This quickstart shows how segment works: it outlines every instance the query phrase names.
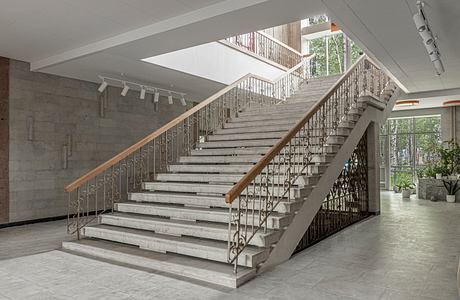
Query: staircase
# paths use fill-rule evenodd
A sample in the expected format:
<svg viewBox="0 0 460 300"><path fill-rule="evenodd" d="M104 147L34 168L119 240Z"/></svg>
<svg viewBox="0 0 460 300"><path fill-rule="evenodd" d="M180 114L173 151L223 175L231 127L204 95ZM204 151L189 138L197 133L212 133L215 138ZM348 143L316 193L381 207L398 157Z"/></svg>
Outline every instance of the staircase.
<svg viewBox="0 0 460 300"><path fill-rule="evenodd" d="M130 191L129 167L126 163L126 187L127 201L113 201L113 210L99 215L97 220L85 226L77 226L77 231L85 238L63 243L63 250L78 254L149 269L154 271L230 287L236 287L251 279L265 262L284 260L277 252L282 250L280 242L288 233L292 223L300 210L314 211L312 207L306 208L305 200L314 192L348 139L367 107L375 106L380 110L386 109L386 104L374 96L360 97L360 101L348 111L346 117L339 120L333 134L320 134L317 128L312 128L310 133L300 132L298 136L308 135L309 147L294 146L295 154L290 156L289 164L301 165L307 150L311 158L302 170L296 170L304 175L292 179L290 167L286 162L279 163L276 171L266 172L275 178L270 188L271 195L281 195L269 213L267 209L267 194L261 194L263 180L248 182L233 200L232 207L238 207L238 222L228 221L234 212L225 201L225 195L244 179L261 160L331 89L340 77L330 76L311 79L301 85L298 90L284 101L275 105L249 105L241 109L195 145L187 155L180 155L170 160L167 169L153 174L149 172L133 180L133 185L140 184L139 188ZM238 244L235 253L231 236L238 236L249 227L252 233L245 233L243 246ZM118 174L116 164L110 176L112 187L122 173L124 166L120 165ZM396 88L388 84L381 94L388 101ZM98 194L96 182L95 202L98 203L98 195L106 195L105 189ZM262 227L260 215L267 215ZM165 152L156 153L168 157L168 147ZM121 184L119 189L114 191L122 194L123 189ZM86 187L86 195L94 190ZM285 186L286 182L291 182L288 191ZM146 161L155 163L155 157ZM281 258L271 258L272 253ZM104 185L107 178L104 172ZM259 193L259 200L254 196Z"/></svg>

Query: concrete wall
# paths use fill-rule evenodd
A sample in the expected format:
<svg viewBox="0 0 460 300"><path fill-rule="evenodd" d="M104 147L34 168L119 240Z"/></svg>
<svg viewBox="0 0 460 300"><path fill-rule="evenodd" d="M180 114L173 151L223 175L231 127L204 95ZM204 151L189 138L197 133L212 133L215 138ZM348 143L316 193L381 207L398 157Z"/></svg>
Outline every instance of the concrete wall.
<svg viewBox="0 0 460 300"><path fill-rule="evenodd" d="M9 176L10 198L9 222L14 222L66 215L67 211L67 199L63 191L64 186L125 148L185 111L177 100L174 105L168 105L166 99L162 98L155 112L150 96L141 101L137 92L129 92L127 97L121 97L119 88L107 88L107 107L104 118L99 116L100 99L96 84L40 73L29 72L29 64L11 60L10 67L10 143ZM68 168L64 169L63 148L69 141L71 135L72 154L68 159Z"/></svg>

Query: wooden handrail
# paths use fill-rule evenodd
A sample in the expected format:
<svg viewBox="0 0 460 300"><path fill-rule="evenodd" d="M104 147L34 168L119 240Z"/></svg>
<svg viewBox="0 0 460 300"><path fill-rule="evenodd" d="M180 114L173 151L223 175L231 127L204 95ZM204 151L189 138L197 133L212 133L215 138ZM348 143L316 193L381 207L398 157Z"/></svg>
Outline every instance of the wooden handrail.
<svg viewBox="0 0 460 300"><path fill-rule="evenodd" d="M254 74L249 73L221 90L212 95L197 105L174 119L147 136L138 142L127 148L112 158L93 169L66 186L64 189L65 192L71 192L92 178L100 174L109 168L113 166L140 148L189 117L214 101L232 89L238 86L240 83L249 78L257 79L272 84L293 72L293 71L301 65L299 63L274 81ZM309 55L302 63L314 57L314 55Z"/></svg>
<svg viewBox="0 0 460 300"><path fill-rule="evenodd" d="M198 111L229 91L245 80L251 77L264 81L271 82L271 81L262 77L249 73L206 99L158 129L152 133L148 135L138 142L127 148L115 156L79 178L68 185L64 189L65 192L70 192L74 190L90 179L102 173L103 171L119 162L141 147L175 126Z"/></svg>
<svg viewBox="0 0 460 300"><path fill-rule="evenodd" d="M363 55L351 66L347 72L343 74L333 87L331 87L325 95L311 108L307 111L303 118L294 125L294 127L289 130L261 159L236 183L225 196L225 202L229 204L232 203L235 198L242 193L245 189L279 153L301 129L306 123L322 106L336 90L340 85L351 73L356 67L360 63L367 57ZM375 65L372 61L368 60L371 64Z"/></svg>

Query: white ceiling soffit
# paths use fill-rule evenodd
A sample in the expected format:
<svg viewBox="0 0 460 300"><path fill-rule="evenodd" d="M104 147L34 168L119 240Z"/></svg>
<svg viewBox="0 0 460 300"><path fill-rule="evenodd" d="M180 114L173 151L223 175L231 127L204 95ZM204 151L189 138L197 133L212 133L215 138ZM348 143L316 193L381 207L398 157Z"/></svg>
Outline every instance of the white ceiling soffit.
<svg viewBox="0 0 460 300"><path fill-rule="evenodd" d="M39 1L9 0L0 13L0 55L30 62L32 70L99 83L98 74L116 77L123 75L128 79L170 89L172 83L175 90L187 93L194 100L200 100L221 88L222 84L140 61L141 59L218 40L236 34L250 32L291 22L324 13L325 9L320 0L182 0L153 1L149 0L100 0L96 1L82 0L45 0ZM38 12L53 12L42 14L40 18L32 15L34 10ZM21 11L21 6L26 7L25 12ZM121 24L114 24L118 19Z"/></svg>
<svg viewBox="0 0 460 300"><path fill-rule="evenodd" d="M55 65L86 56L108 51L113 54L136 59L140 59L213 41L238 33L248 32L268 27L291 22L302 18L306 15L324 12L324 8L319 0L304 1L300 0L228 0L224 1L208 0L212 5L205 6L195 10L190 10L184 13L141 27L112 36L84 44L59 53L31 60L31 69L36 70L42 70ZM154 1L161 3L169 3L169 1ZM180 1L185 4L193 1ZM287 4L290 9L285 9Z"/></svg>
<svg viewBox="0 0 460 300"><path fill-rule="evenodd" d="M359 45L374 58L379 61L389 70L408 93L460 88L460 41L459 37L460 25L460 1L456 0L426 0L425 11L433 31L439 38L437 42L446 71L441 77L436 77L434 69L420 38L411 17L416 11L416 0L368 0L364 1L356 0L322 0L334 21Z"/></svg>

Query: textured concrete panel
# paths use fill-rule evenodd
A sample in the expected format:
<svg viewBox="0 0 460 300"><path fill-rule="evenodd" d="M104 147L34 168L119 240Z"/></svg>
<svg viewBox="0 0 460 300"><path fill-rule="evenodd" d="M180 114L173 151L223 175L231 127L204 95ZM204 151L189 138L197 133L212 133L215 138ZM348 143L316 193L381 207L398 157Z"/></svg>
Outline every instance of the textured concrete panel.
<svg viewBox="0 0 460 300"><path fill-rule="evenodd" d="M29 220L67 215L67 198L63 191L66 185L134 143L183 112L185 108L177 101L171 106L163 96L160 100L159 110L155 111L150 97L140 101L138 92L130 91L125 98L120 95L120 89L111 87L107 89L107 101L103 116L100 115L101 95L97 92L98 84L30 71L28 63L10 60L10 144L9 148L10 178L10 222ZM63 150L65 145L73 150L68 153L67 168L65 168Z"/></svg>
<svg viewBox="0 0 460 300"><path fill-rule="evenodd" d="M0 57L0 224L8 222L9 212L9 146L8 148L9 142L9 59Z"/></svg>

